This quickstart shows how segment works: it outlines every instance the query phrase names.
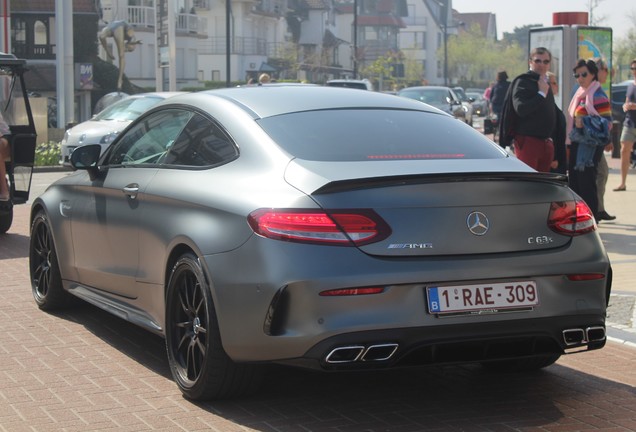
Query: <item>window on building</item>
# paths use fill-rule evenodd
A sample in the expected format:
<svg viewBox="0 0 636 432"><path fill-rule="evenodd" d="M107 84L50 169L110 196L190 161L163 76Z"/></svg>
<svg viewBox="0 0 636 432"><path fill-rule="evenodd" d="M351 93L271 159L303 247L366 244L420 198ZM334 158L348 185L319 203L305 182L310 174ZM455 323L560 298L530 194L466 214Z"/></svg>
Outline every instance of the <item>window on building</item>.
<svg viewBox="0 0 636 432"><path fill-rule="evenodd" d="M399 49L422 49L426 48L425 43L425 32L399 32Z"/></svg>

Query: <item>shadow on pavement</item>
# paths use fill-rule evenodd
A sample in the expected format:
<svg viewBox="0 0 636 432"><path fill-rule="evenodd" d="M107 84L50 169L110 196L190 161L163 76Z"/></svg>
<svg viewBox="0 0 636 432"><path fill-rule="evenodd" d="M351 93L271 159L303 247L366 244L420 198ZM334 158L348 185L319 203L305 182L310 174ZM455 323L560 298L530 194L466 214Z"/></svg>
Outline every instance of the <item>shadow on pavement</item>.
<svg viewBox="0 0 636 432"><path fill-rule="evenodd" d="M609 392L623 394L623 406L636 405L636 394L632 387L600 378L556 364L541 371L523 374L490 372L477 365L459 365L424 367L372 372L323 373L280 366L268 366L264 386L257 394L246 398L190 404L193 409L199 408L233 423L259 431L284 430L320 431L333 430L359 431L470 430L515 430L576 422L573 418L593 416L596 425L614 425L617 407L610 411L593 400L606 400ZM53 315L78 324L134 361L165 378L171 380L163 339L86 303L77 308ZM175 384L173 397L180 398ZM587 424L582 419L581 428Z"/></svg>
<svg viewBox="0 0 636 432"><path fill-rule="evenodd" d="M30 237L25 235L9 233L0 234L0 260L7 259L23 258L28 257Z"/></svg>

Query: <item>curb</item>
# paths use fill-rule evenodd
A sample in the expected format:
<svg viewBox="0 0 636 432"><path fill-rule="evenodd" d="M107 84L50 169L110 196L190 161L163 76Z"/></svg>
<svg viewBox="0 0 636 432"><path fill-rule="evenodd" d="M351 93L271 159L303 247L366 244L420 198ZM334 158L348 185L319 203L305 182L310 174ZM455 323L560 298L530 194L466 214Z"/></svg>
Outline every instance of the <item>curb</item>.
<svg viewBox="0 0 636 432"><path fill-rule="evenodd" d="M39 173L60 172L72 171L74 170L70 167L63 166L61 165L58 165L54 166L34 166L33 169L33 173Z"/></svg>

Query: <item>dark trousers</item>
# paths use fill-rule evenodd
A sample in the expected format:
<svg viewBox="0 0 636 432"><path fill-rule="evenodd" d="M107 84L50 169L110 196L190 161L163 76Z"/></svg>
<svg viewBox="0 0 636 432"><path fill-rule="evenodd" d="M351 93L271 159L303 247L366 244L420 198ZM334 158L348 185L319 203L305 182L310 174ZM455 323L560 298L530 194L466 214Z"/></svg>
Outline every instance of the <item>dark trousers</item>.
<svg viewBox="0 0 636 432"><path fill-rule="evenodd" d="M594 216L598 221L598 193L596 181L598 164L603 154L603 147L599 146L594 155L593 159L594 165L586 168L582 171L575 170L576 161L578 150L578 143L573 142L570 146L570 150L568 164L568 171L569 185L586 203L590 208Z"/></svg>

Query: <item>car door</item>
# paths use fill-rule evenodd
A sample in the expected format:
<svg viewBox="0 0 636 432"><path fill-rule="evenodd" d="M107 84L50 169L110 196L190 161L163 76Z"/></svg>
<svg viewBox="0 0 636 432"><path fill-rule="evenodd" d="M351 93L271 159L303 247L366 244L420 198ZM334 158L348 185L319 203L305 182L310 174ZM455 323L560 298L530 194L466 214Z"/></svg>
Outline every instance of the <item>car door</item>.
<svg viewBox="0 0 636 432"><path fill-rule="evenodd" d="M175 110L160 110L140 118L113 146L104 159L101 175L83 188L76 197L72 215L72 233L76 268L82 284L131 298L136 298L135 283L139 261L139 238L140 226L143 222L140 217L145 203L145 189L156 174L162 159L190 117L191 113Z"/></svg>

